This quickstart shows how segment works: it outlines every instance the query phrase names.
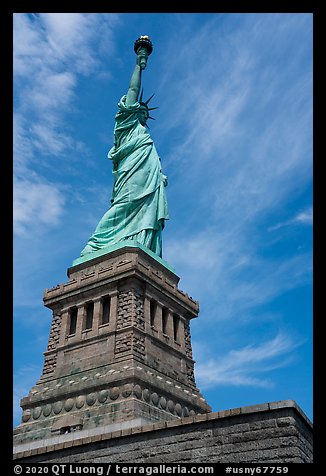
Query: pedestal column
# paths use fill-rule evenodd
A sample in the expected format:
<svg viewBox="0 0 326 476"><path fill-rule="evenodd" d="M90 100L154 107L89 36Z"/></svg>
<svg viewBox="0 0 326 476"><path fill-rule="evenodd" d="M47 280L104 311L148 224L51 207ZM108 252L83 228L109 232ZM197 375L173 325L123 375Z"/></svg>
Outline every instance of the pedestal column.
<svg viewBox="0 0 326 476"><path fill-rule="evenodd" d="M66 338L69 332L70 320L69 312L69 308L66 308L62 310L61 319L61 329L59 341L59 346L61 346L65 344L66 340Z"/></svg>
<svg viewBox="0 0 326 476"><path fill-rule="evenodd" d="M99 326L101 321L102 311L102 301L101 297L99 297L93 299L94 306L93 315L93 326L92 333L96 335L98 335L99 331Z"/></svg>
<svg viewBox="0 0 326 476"><path fill-rule="evenodd" d="M82 332L84 324L85 316L85 305L84 303L77 306L78 311L77 312L77 316L76 335L76 339L81 339L82 337Z"/></svg>

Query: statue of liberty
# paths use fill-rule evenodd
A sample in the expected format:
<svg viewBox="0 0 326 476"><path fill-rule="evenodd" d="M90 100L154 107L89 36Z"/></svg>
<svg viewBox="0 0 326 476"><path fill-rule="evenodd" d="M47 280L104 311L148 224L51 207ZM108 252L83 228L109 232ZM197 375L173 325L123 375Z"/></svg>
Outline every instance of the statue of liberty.
<svg viewBox="0 0 326 476"><path fill-rule="evenodd" d="M135 51L137 55L136 65L132 74L127 95L123 95L118 105L118 111L115 117L114 144L107 156L112 161L113 167L114 183L110 209L103 216L80 256L85 258L88 254L121 242L125 240L134 240L162 257L162 231L164 227L164 221L169 218L165 189L167 182L167 177L162 174L160 160L153 141L147 129L147 121L150 117L149 112L153 109L147 105L153 96L143 103L143 90L140 94L142 70L146 67L148 57L152 50L152 44L148 36L141 36L135 43Z"/></svg>

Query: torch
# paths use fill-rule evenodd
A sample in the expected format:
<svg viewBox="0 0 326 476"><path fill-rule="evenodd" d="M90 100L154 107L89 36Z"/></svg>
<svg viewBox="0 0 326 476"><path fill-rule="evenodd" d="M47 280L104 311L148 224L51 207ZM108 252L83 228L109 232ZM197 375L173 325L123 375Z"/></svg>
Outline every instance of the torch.
<svg viewBox="0 0 326 476"><path fill-rule="evenodd" d="M152 48L152 43L149 37L150 36L144 35L146 36L141 36L135 41L134 46L134 50L138 57L140 57L140 66L142 70L144 70L146 66L148 57L152 52L153 46Z"/></svg>

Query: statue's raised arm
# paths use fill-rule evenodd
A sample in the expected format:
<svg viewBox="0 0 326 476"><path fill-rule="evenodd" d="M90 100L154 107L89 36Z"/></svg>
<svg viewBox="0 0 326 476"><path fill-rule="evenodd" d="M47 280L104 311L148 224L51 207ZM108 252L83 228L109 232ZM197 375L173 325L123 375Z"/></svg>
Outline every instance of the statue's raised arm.
<svg viewBox="0 0 326 476"><path fill-rule="evenodd" d="M134 104L138 99L139 94L141 85L141 68L139 64L136 64L131 78L129 87L126 99L126 106L130 106ZM138 61L138 56L137 58L137 63Z"/></svg>
<svg viewBox="0 0 326 476"><path fill-rule="evenodd" d="M132 241L144 246L158 255L162 257L162 232L165 220L169 218L165 190L167 183L167 177L162 174L161 163L153 141L145 126L147 121L150 117L149 111L156 109L147 106L153 95L146 101L142 102L141 81L142 70L146 67L148 57L152 51L152 44L148 36L142 36L135 42L134 49L137 56L136 64L132 74L127 95L122 96L118 105L118 111L115 117L114 145L107 155L113 164L114 183L111 202L111 206L101 219L81 254L85 259L91 259L93 253L102 249L109 251L111 245L127 241Z"/></svg>
<svg viewBox="0 0 326 476"><path fill-rule="evenodd" d="M136 64L131 78L126 100L126 106L129 106L133 104L137 101L140 92L141 84L141 76L142 70L146 68L148 56L152 53L152 44L148 36L141 36L137 41L136 39L134 46L134 50L137 56Z"/></svg>

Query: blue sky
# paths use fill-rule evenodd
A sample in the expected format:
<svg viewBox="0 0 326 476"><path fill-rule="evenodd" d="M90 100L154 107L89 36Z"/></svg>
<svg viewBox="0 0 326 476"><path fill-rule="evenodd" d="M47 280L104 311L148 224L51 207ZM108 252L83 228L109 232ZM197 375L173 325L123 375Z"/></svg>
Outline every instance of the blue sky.
<svg viewBox="0 0 326 476"><path fill-rule="evenodd" d="M114 118L120 97L126 93L136 57L133 51L133 42L140 34L150 35L154 48L143 77L145 99L155 92L151 105L160 107L151 114L157 119L148 124L162 162L163 172L170 178L167 190L170 218L163 233L163 256L180 277L180 288L200 302L200 314L191 327L197 384L214 411L285 399L294 399L312 420L312 14L295 13L99 14L64 13L14 14L14 423L19 424L21 413L19 403L41 375L52 313L42 305L43 290L66 281L66 270L78 256L109 204L113 182L111 163L106 157L113 143Z"/></svg>

